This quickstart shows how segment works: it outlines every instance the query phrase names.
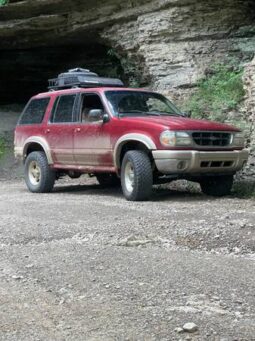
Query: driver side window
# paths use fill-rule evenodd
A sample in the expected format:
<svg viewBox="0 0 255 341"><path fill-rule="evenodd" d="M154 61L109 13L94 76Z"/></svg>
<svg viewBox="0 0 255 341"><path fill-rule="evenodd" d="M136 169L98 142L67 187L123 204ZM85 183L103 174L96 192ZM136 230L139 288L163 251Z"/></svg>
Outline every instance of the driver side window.
<svg viewBox="0 0 255 341"><path fill-rule="evenodd" d="M95 115L95 111L97 110L97 111L101 110L103 115L104 109L104 108L101 100L98 94L83 94L82 96L81 115L81 122L84 123L93 123L97 122L101 120L100 115Z"/></svg>

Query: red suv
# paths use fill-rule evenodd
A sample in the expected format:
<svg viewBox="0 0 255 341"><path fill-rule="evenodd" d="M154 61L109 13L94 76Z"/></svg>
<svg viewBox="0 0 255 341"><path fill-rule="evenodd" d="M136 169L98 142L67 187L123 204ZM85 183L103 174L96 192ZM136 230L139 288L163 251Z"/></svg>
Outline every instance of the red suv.
<svg viewBox="0 0 255 341"><path fill-rule="evenodd" d="M109 80L97 78L94 74L88 81L75 81L69 76L69 83L62 78L63 84L55 82L51 87L49 92L39 94L31 98L21 115L15 131L15 157L23 160L25 167L25 179L28 189L32 192L48 192L52 190L56 180L64 174L77 178L84 173L95 176L101 185L112 185L121 184L124 196L129 200L144 200L149 198L153 184L165 183L178 179L186 179L200 183L203 192L210 195L222 196L230 193L233 181L233 176L247 162L248 152L244 147L244 139L240 130L232 126L203 120L195 120L187 117L166 98L160 94L146 90L125 88L119 83L114 88ZM82 72L79 68L69 75Z"/></svg>

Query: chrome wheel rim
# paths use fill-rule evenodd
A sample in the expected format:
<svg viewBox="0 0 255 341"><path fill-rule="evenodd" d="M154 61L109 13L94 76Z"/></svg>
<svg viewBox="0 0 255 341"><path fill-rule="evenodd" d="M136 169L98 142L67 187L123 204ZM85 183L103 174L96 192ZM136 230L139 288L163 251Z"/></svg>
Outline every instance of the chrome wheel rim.
<svg viewBox="0 0 255 341"><path fill-rule="evenodd" d="M129 161L128 161L125 167L125 175L124 173L125 179L125 184L127 191L131 193L133 191L134 185L134 169L133 164Z"/></svg>
<svg viewBox="0 0 255 341"><path fill-rule="evenodd" d="M29 180L31 184L35 186L39 184L41 179L41 170L37 161L32 161L29 165L28 174Z"/></svg>

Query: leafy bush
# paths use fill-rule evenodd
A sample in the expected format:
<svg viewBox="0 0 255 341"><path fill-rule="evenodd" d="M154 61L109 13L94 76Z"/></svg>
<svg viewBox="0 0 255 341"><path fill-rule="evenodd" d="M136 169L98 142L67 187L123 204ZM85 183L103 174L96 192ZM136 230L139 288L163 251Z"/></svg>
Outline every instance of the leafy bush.
<svg viewBox="0 0 255 341"><path fill-rule="evenodd" d="M0 6L2 6L8 4L9 0L0 0Z"/></svg>
<svg viewBox="0 0 255 341"><path fill-rule="evenodd" d="M133 61L127 56L122 55L115 50L113 49L109 49L108 52L108 56L112 58L114 60L118 60L124 72L124 74L127 78L130 87L134 87L135 88L140 86L141 84L140 76L137 67ZM122 73L121 75L120 73L116 75L118 78L122 78Z"/></svg>
<svg viewBox="0 0 255 341"><path fill-rule="evenodd" d="M5 143L4 139L0 137L0 159L3 155L5 150Z"/></svg>
<svg viewBox="0 0 255 341"><path fill-rule="evenodd" d="M253 181L239 181L234 183L232 191L233 195L234 196L240 198L255 198L255 182Z"/></svg>
<svg viewBox="0 0 255 341"><path fill-rule="evenodd" d="M244 92L242 79L243 69L241 68L235 68L229 65L215 65L207 72L207 76L198 83L198 89L190 98L187 104L188 110L192 111L192 117L205 118L224 121L227 112L236 109L239 103L243 100Z"/></svg>

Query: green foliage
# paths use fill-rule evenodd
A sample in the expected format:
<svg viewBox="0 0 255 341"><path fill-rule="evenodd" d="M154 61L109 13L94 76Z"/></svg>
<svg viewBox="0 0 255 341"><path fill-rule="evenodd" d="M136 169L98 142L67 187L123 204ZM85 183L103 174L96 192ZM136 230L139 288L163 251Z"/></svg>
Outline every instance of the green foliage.
<svg viewBox="0 0 255 341"><path fill-rule="evenodd" d="M199 82L197 91L192 95L187 104L188 110L192 111L192 117L211 119L222 121L224 121L227 112L236 109L239 103L243 100L244 92L242 79L243 69L234 67L230 65L214 65L206 77Z"/></svg>
<svg viewBox="0 0 255 341"><path fill-rule="evenodd" d="M5 150L5 143L4 139L0 137L0 159L3 155Z"/></svg>
<svg viewBox="0 0 255 341"><path fill-rule="evenodd" d="M122 68L124 71L124 73L128 79L129 86L134 88L139 87L141 83L139 77L137 68L133 61L127 56L124 56L119 53L115 50L113 49L109 49L108 52L108 57L109 55L112 59L116 59L119 60L120 63ZM117 77L121 78L122 74L118 74Z"/></svg>
<svg viewBox="0 0 255 341"><path fill-rule="evenodd" d="M0 0L0 6L4 6L4 5L8 4L9 0Z"/></svg>
<svg viewBox="0 0 255 341"><path fill-rule="evenodd" d="M233 196L240 198L255 198L255 182L249 181L242 181L238 182L235 182L232 190Z"/></svg>

